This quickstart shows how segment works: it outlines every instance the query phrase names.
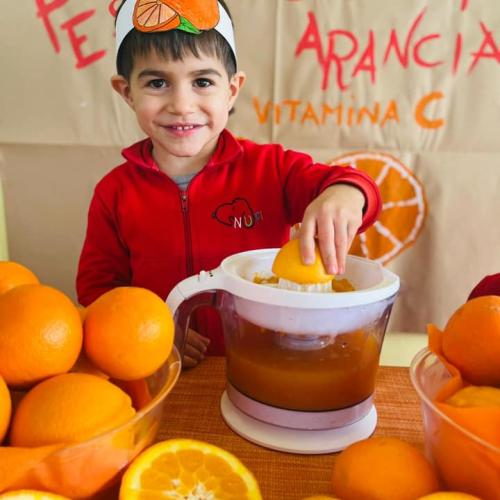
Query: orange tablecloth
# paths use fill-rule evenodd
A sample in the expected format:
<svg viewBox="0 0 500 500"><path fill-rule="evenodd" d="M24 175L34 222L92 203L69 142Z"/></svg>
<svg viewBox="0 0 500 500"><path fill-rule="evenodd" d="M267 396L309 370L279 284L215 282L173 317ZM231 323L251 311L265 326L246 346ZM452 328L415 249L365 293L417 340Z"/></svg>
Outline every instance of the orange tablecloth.
<svg viewBox="0 0 500 500"><path fill-rule="evenodd" d="M225 386L225 359L221 357L211 357L202 362L199 366L183 373L173 391L167 398L162 421L157 441L180 437L203 440L222 447L238 456L253 472L259 483L265 500L297 500L313 494L331 494L330 478L336 454L318 455L310 456L277 452L260 447L245 440L229 429L223 420L219 408L220 398ZM383 435L399 437L422 448L423 438L420 411L417 396L410 382L408 369L397 367L380 367L378 374L375 393L375 403L378 413L378 424L374 435Z"/></svg>

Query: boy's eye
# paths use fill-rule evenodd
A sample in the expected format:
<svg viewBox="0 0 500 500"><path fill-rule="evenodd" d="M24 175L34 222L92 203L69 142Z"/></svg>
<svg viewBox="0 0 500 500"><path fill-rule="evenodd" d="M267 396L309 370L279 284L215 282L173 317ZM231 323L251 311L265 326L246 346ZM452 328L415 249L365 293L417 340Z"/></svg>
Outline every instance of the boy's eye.
<svg viewBox="0 0 500 500"><path fill-rule="evenodd" d="M195 86L202 88L206 88L212 86L213 84L214 83L210 80L205 78L199 78L195 80Z"/></svg>
<svg viewBox="0 0 500 500"><path fill-rule="evenodd" d="M160 89L165 87L166 85L166 83L164 79L155 79L148 82L148 86L155 89Z"/></svg>

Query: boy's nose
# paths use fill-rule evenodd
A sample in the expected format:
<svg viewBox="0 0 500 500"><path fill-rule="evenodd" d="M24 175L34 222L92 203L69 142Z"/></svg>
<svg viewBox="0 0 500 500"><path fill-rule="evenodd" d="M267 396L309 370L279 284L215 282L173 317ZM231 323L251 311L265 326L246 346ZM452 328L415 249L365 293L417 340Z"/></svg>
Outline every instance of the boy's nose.
<svg viewBox="0 0 500 500"><path fill-rule="evenodd" d="M187 114L193 111L194 100L192 95L188 90L183 88L179 88L174 91L171 95L168 104L168 111L174 114Z"/></svg>

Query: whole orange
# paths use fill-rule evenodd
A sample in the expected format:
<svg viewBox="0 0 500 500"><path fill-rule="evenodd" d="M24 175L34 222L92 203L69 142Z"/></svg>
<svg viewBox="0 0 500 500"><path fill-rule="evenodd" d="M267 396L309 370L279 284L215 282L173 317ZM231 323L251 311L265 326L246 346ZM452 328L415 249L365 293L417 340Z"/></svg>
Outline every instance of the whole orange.
<svg viewBox="0 0 500 500"><path fill-rule="evenodd" d="M12 406L11 398L10 393L6 384L2 377L0 375L0 444L4 438L8 428L10 421Z"/></svg>
<svg viewBox="0 0 500 500"><path fill-rule="evenodd" d="M449 362L457 367L465 379L472 384L500 387L500 296L481 296L467 302L454 312L448 321L442 335L442 352Z"/></svg>
<svg viewBox="0 0 500 500"><path fill-rule="evenodd" d="M167 359L173 347L174 327L172 316L166 303L154 293L146 289L137 287L119 287L105 293L88 307L84 323L84 348L89 359L101 370L114 378L124 380L134 380L146 377L155 372Z"/></svg>
<svg viewBox="0 0 500 500"><path fill-rule="evenodd" d="M130 397L117 387L105 379L94 375L78 373L66 373L46 380L33 387L21 401L13 416L10 437L12 446L30 447L61 443L74 443L89 439L112 429L126 422L135 414Z"/></svg>
<svg viewBox="0 0 500 500"><path fill-rule="evenodd" d="M12 261L0 261L0 294L1 294L17 286L25 284L37 284L39 281L35 274L31 270L19 263Z"/></svg>
<svg viewBox="0 0 500 500"><path fill-rule="evenodd" d="M336 496L345 500L412 500L438 490L438 482L434 470L423 454L419 450L408 443L397 438L385 437L372 437L350 445L336 457L333 472L333 490Z"/></svg>
<svg viewBox="0 0 500 500"><path fill-rule="evenodd" d="M18 286L0 296L0 372L9 386L27 386L48 377L68 371L74 364L81 350L82 342L82 327L78 311L70 299L61 292L51 287L38 284Z"/></svg>

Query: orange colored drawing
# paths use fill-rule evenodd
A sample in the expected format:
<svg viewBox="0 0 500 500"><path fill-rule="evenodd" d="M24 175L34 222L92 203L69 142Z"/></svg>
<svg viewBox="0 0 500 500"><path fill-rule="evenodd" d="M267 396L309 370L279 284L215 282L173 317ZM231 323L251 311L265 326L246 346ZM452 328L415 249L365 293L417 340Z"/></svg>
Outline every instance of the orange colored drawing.
<svg viewBox="0 0 500 500"><path fill-rule="evenodd" d="M160 31L166 31L178 28L186 21L196 29L186 29L186 31L196 32L196 30L207 30L214 28L217 24L219 20L219 9L217 0L192 0L188 2L176 0L138 0L135 5L133 17L134 26L137 30L145 32Z"/></svg>
<svg viewBox="0 0 500 500"><path fill-rule="evenodd" d="M423 226L427 211L427 204L423 187L411 170L394 157L386 153L370 152L352 152L336 158L329 163L333 165L351 165L369 174L376 182L380 189L383 202L382 211L377 221L363 233L356 237L350 250L351 254L363 256L385 264L409 247L415 242Z"/></svg>
<svg viewBox="0 0 500 500"><path fill-rule="evenodd" d="M135 5L133 17L134 26L137 30L146 32L149 31L164 31L176 28L180 23L180 19L177 13L162 1L160 0L138 0Z"/></svg>
<svg viewBox="0 0 500 500"><path fill-rule="evenodd" d="M217 0L191 0L187 2L184 0L165 0L165 2L181 16L191 22L194 26L200 30L208 30L214 28L219 21L219 8Z"/></svg>

